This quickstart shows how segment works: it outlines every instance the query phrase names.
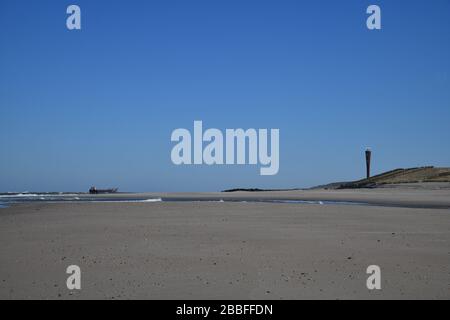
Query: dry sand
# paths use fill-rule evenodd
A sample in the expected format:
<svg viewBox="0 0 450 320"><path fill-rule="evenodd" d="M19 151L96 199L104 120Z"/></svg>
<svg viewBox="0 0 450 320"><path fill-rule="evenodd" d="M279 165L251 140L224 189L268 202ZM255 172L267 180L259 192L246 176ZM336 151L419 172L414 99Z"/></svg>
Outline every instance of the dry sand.
<svg viewBox="0 0 450 320"><path fill-rule="evenodd" d="M144 198L160 196L170 197L245 198L344 200L369 202L379 206L264 203L174 202L142 203L58 203L22 204L0 210L0 299L92 299L336 299L450 299L450 209L450 190L414 190L398 189L273 192L269 193L140 195ZM82 291L69 292L66 287L66 268L72 264L80 266L82 271ZM382 273L382 291L369 291L366 287L366 268L370 265L380 265ZM419 206L431 208L411 208Z"/></svg>

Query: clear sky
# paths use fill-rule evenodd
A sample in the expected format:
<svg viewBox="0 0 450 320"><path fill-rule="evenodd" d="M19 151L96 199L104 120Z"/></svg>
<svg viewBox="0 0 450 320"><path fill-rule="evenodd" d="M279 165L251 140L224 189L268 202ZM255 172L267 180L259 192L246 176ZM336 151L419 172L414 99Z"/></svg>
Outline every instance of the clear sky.
<svg viewBox="0 0 450 320"><path fill-rule="evenodd" d="M450 166L450 0L416 1L347 0L343 1L225 0L103 1L97 0L47 1L0 0L0 191L86 191L92 184L101 187L118 187L123 191L212 191L235 187L291 188L359 178L365 175L363 152L368 145L373 149L373 170L379 172L395 168L427 165ZM206 128L280 128L280 170L277 176L259 176L259 166L174 166L170 160L171 132L178 127L192 129L194 120L202 120ZM71 4L80 5L82 12L82 31L69 31L66 27L66 7ZM382 31L369 31L366 27L366 7L377 3L382 9Z"/></svg>

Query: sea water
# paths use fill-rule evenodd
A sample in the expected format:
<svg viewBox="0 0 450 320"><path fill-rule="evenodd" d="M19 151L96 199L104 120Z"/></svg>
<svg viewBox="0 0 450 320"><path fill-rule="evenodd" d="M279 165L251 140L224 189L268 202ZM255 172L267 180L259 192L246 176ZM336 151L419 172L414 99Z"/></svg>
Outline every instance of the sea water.
<svg viewBox="0 0 450 320"><path fill-rule="evenodd" d="M367 203L344 201L295 200L279 199L254 198L250 197L246 198L231 198L198 198L194 197L178 198L145 198L134 195L127 196L126 194L114 195L91 195L84 193L27 193L16 193L0 194L0 208L5 208L12 204L23 203L64 203L85 202L98 203L96 202L113 203L147 203L170 202L215 202L222 203L226 202L243 203L269 203L292 204L327 205L371 205Z"/></svg>
<svg viewBox="0 0 450 320"><path fill-rule="evenodd" d="M162 198L156 198L144 199L132 196L128 197L121 195L120 197L108 196L91 195L83 193L12 193L0 194L0 208L4 208L12 204L23 203L36 203L40 202L51 203L61 203L84 202L124 202L126 203L133 202L140 203L161 202Z"/></svg>

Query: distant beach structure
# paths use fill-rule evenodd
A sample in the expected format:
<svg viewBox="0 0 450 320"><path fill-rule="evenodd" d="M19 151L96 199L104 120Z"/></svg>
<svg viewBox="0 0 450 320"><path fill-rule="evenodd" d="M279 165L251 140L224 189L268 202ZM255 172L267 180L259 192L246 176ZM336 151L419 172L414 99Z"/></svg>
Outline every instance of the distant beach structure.
<svg viewBox="0 0 450 320"><path fill-rule="evenodd" d="M94 186L93 186L89 189L89 193L92 194L107 194L116 193L118 190L118 188L102 189L98 189Z"/></svg>

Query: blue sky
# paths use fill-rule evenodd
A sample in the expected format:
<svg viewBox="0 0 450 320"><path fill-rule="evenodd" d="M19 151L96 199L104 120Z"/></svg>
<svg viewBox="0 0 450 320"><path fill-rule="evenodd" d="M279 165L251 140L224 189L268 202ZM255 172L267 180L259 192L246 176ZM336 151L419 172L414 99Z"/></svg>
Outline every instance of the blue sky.
<svg viewBox="0 0 450 320"><path fill-rule="evenodd" d="M363 152L367 145L373 148L373 170L379 172L395 168L427 165L450 166L450 0L424 1L285 1L211 0L168 1L47 1L0 0L0 191L85 191L92 185L103 187L116 186L125 191L214 191L234 187L291 188L359 178L365 175ZM277 176L259 176L259 166L174 166L170 160L171 132L177 128L192 128L194 120L202 120L206 128L280 128L280 170ZM69 31L66 27L66 7L71 4L80 5L82 12L82 31ZM369 31L366 27L366 7L377 3L382 9L382 31Z"/></svg>

